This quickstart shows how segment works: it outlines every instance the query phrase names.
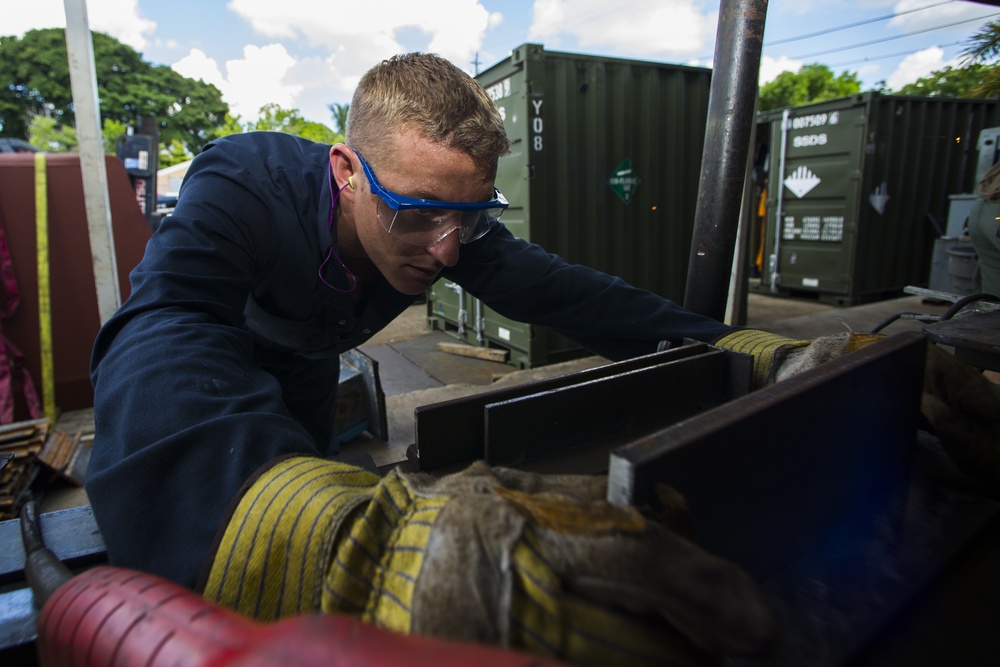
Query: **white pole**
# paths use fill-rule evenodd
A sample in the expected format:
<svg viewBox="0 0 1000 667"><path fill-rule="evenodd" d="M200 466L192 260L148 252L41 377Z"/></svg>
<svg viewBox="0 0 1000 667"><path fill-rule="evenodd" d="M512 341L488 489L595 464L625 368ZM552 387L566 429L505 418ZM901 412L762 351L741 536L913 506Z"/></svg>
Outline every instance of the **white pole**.
<svg viewBox="0 0 1000 667"><path fill-rule="evenodd" d="M101 137L101 128L93 48L85 0L64 0L67 27L66 32L67 50L87 217L100 320L103 325L119 307L121 302L117 265L113 242L113 234L106 164Z"/></svg>

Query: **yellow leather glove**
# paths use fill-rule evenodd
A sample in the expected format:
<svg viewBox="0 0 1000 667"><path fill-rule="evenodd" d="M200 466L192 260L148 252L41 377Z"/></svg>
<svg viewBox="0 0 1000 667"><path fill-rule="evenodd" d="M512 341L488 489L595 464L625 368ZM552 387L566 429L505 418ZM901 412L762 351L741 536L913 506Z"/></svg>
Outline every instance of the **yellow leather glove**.
<svg viewBox="0 0 1000 667"><path fill-rule="evenodd" d="M732 332L715 341L714 345L720 348L753 356L753 388L760 388L776 380L774 374L791 351L806 348L811 342L807 340L797 340L755 329L741 329Z"/></svg>
<svg viewBox="0 0 1000 667"><path fill-rule="evenodd" d="M774 635L774 621L754 582L737 566L708 554L633 507L614 507L605 501L606 477L542 476L478 464L439 480L425 474L392 472L383 478L340 463L304 457L278 461L259 476L240 500L214 556L204 596L256 618L269 619L318 611L349 614L388 629L529 650L583 665L648 664L695 665L707 653L752 653L768 647Z"/></svg>
<svg viewBox="0 0 1000 667"><path fill-rule="evenodd" d="M924 376L924 387L921 402L921 411L931 430L938 436L949 455L959 468L989 484L995 493L1000 491L1000 386L987 380L983 374L935 345L929 343Z"/></svg>

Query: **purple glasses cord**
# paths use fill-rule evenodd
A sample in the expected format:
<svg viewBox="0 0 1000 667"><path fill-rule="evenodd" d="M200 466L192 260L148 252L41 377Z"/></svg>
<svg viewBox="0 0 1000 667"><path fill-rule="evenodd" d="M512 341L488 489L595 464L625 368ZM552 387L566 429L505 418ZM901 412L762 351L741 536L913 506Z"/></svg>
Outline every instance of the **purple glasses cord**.
<svg viewBox="0 0 1000 667"><path fill-rule="evenodd" d="M340 194L347 186L347 184L339 188L334 195L332 180L332 166L328 171L328 185L331 197L331 204L328 222L328 230L331 236L331 244L326 256L318 270L318 277L325 285L337 292L342 293L353 293L357 286L357 278L346 266L335 252L335 240L333 237L333 225L335 209L335 205ZM338 263L342 266L347 275L351 281L351 285L349 289L344 290L336 287L327 282L323 276L323 271L327 263L330 261L331 257L336 258Z"/></svg>

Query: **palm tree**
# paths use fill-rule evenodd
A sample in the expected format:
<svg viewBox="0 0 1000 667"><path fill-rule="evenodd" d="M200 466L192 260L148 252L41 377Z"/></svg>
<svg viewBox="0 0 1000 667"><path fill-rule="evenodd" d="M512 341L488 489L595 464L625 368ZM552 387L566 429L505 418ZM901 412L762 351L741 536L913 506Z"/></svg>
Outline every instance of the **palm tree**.
<svg viewBox="0 0 1000 667"><path fill-rule="evenodd" d="M965 65L977 63L987 64L997 59L1000 54L1000 21L992 21L986 24L967 41L967 45L961 54ZM1000 95L1000 64L993 63L984 68L982 81L971 92L977 96L986 97L992 97Z"/></svg>
<svg viewBox="0 0 1000 667"><path fill-rule="evenodd" d="M346 132L349 104L343 104L336 103L328 105L328 107L333 117L335 125L335 131L341 134L345 134Z"/></svg>

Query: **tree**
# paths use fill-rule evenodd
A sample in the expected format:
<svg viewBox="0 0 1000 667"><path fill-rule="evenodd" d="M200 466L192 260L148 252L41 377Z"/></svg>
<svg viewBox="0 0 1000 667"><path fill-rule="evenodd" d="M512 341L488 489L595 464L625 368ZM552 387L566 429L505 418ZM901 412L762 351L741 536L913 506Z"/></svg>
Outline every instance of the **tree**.
<svg viewBox="0 0 1000 667"><path fill-rule="evenodd" d="M341 134L346 134L347 122L350 104L333 104L327 105L334 119L334 129Z"/></svg>
<svg viewBox="0 0 1000 667"><path fill-rule="evenodd" d="M74 152L78 150L78 142L75 127L68 125L58 126L54 119L42 116L34 116L30 124L28 130L29 143L47 152ZM115 146L117 139L125 133L126 127L123 123L109 119L104 121L101 134L104 152L115 154Z"/></svg>
<svg viewBox="0 0 1000 667"><path fill-rule="evenodd" d="M801 67L798 73L786 71L781 73L774 80L760 87L759 108L762 111L802 105L803 104L852 95L861 92L861 84L855 72L844 72L835 77L827 66L820 64L809 64Z"/></svg>
<svg viewBox="0 0 1000 667"><path fill-rule="evenodd" d="M285 109L276 104L271 103L261 107L259 119L255 123L248 125L248 129L254 131L275 131L293 134L314 141L331 144L343 141L343 135L336 133L324 125L303 119L298 109Z"/></svg>
<svg viewBox="0 0 1000 667"><path fill-rule="evenodd" d="M981 96L977 91L981 84L988 66L980 64L972 64L966 67L954 68L949 66L932 72L928 75L902 87L893 94L935 97L962 98L977 97Z"/></svg>
<svg viewBox="0 0 1000 667"><path fill-rule="evenodd" d="M996 62L1000 54L1000 21L992 21L984 26L969 39L966 48L961 52L965 62L970 66L983 65L984 69L980 73L980 79L977 85L971 87L969 92L975 97L994 97L1000 95L1000 65Z"/></svg>
<svg viewBox="0 0 1000 667"><path fill-rule="evenodd" d="M212 131L223 124L228 108L218 89L211 85L183 77L167 66L155 66L143 61L139 52L102 33L92 32L101 119L116 121L124 125L137 124L140 118L157 118L162 142L168 145L175 139L181 141L193 155L212 138ZM0 130L10 136L27 137L29 126L35 116L54 119L56 127L73 126L72 100L64 29L53 28L28 31L20 38L12 36L0 37L0 81L7 82L0 90Z"/></svg>

